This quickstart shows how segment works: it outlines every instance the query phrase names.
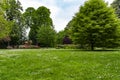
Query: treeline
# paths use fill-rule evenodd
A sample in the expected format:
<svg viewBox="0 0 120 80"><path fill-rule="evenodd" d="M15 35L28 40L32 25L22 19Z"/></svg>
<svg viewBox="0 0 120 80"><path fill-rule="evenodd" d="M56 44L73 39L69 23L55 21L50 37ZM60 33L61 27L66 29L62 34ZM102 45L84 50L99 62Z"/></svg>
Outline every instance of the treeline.
<svg viewBox="0 0 120 80"><path fill-rule="evenodd" d="M29 41L30 40L33 45L39 45L43 46L52 47L55 45L55 41L56 31L54 29L53 23L51 17L50 19L50 14L51 14L49 9L43 6L42 6L37 9L35 9L32 7L27 8L25 12L23 13L22 14L23 10L21 3L20 4L19 0L2 0L0 3L0 11L1 9L0 19L3 19L1 20L0 21L0 32L1 30L0 37L0 47L6 48L8 46L14 47L18 47L20 45L24 44L25 41ZM27 32L30 27L30 31L28 36L27 33Z"/></svg>
<svg viewBox="0 0 120 80"><path fill-rule="evenodd" d="M25 44L25 41L32 42L29 44L36 45L43 47L54 47L58 45L67 44L72 44L79 45L79 48L82 48L94 50L96 48L94 47L103 48L112 48L119 47L120 42L120 20L119 22L120 9L119 4L120 4L119 0L115 0L110 6L102 0L90 0L86 1L84 5L80 7L79 11L74 15L73 19L69 22L64 30L57 33L54 28L54 25L52 20L50 17L51 12L50 11L47 7L43 6L42 6L37 9L35 9L32 7L27 8L24 13L22 13L23 11L21 3L20 4L19 0L1 0L0 3L0 47L6 48L6 47L10 46L15 47L19 47L17 46ZM28 29L30 29L30 31L28 35L27 34Z"/></svg>
<svg viewBox="0 0 120 80"><path fill-rule="evenodd" d="M72 39L73 44L77 44L81 45L79 47L81 48L93 50L96 48L103 48L101 49L110 48L115 48L120 46L120 14L120 1L118 0L114 0L114 1L110 6L103 0L89 0L85 2L83 6L80 6L80 8L78 12L76 13L63 32L67 35L69 35L69 38ZM64 33L60 34L63 35L63 34Z"/></svg>

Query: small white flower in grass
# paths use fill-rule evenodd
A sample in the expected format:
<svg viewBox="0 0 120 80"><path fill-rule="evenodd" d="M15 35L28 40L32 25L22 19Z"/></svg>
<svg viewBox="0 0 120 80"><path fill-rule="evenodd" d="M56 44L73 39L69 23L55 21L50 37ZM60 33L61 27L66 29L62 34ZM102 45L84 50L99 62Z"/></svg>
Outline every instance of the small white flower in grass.
<svg viewBox="0 0 120 80"><path fill-rule="evenodd" d="M59 58L57 57L53 57L54 60L57 60Z"/></svg>
<svg viewBox="0 0 120 80"><path fill-rule="evenodd" d="M100 79L103 77L101 76L96 77L99 79Z"/></svg>

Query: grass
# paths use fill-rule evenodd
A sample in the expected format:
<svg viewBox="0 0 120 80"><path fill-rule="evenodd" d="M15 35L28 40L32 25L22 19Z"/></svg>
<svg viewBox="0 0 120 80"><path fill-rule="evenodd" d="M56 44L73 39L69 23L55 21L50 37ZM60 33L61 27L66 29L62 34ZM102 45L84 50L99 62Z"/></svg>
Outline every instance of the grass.
<svg viewBox="0 0 120 80"><path fill-rule="evenodd" d="M0 50L0 80L120 80L120 51L88 51L70 50L65 50L47 49L36 49L30 50L28 49L24 50L20 49L22 50L17 49L19 50Z"/></svg>

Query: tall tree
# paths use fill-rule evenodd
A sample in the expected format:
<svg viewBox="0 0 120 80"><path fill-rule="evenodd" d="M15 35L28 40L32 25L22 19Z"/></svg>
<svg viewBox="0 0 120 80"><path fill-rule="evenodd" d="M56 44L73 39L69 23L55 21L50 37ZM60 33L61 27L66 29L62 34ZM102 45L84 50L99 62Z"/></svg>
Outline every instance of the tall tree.
<svg viewBox="0 0 120 80"><path fill-rule="evenodd" d="M33 44L37 44L38 43L37 38L37 33L38 35L37 30L40 28L38 27L44 26L48 26L53 27L52 19L50 17L50 10L43 6L40 7L35 11L33 19L33 24L35 25L31 26L30 30L29 37L33 42Z"/></svg>
<svg viewBox="0 0 120 80"><path fill-rule="evenodd" d="M111 5L115 10L115 12L120 19L120 0L114 0L112 4Z"/></svg>
<svg viewBox="0 0 120 80"><path fill-rule="evenodd" d="M29 39L32 40L33 45L34 44L36 44L36 35L35 37L36 34L34 29L36 28L35 24L36 26L36 10L32 7L28 7L23 15L25 19L25 26L30 29L29 35Z"/></svg>
<svg viewBox="0 0 120 80"><path fill-rule="evenodd" d="M116 47L116 46L118 42L119 32L118 33L119 27L119 23L118 19L114 13L114 10L110 7L108 7L106 3L102 0L89 0L85 2L84 6L81 6L79 12L77 13L76 14L73 19L72 28L71 27L72 31L72 35L73 33L72 37L75 43L77 43L82 45L86 45L90 46L91 50L94 50L94 47Z"/></svg>
<svg viewBox="0 0 120 80"><path fill-rule="evenodd" d="M6 3L7 7L5 7L6 12L5 15L6 19L9 21L13 22L14 24L12 28L12 30L10 34L11 42L9 42L13 45L17 45L20 44L21 41L24 35L23 35L25 32L24 28L22 27L24 27L22 21L23 23L23 19L21 11L22 11L22 7L20 2L18 1L20 0L6 0Z"/></svg>

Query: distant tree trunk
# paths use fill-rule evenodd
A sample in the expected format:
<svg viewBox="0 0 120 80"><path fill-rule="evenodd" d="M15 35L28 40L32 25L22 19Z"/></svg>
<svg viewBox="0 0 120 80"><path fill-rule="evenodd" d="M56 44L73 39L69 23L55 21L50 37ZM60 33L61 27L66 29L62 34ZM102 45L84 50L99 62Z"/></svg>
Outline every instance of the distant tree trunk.
<svg viewBox="0 0 120 80"><path fill-rule="evenodd" d="M90 39L90 45L92 52L94 49L94 40Z"/></svg>
<svg viewBox="0 0 120 80"><path fill-rule="evenodd" d="M8 45L6 46L10 46L10 44L8 40Z"/></svg>
<svg viewBox="0 0 120 80"><path fill-rule="evenodd" d="M95 44L91 43L91 50L94 51L94 45Z"/></svg>

